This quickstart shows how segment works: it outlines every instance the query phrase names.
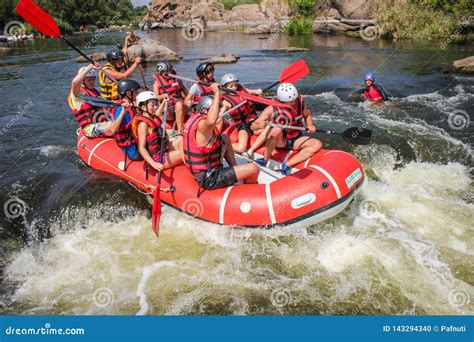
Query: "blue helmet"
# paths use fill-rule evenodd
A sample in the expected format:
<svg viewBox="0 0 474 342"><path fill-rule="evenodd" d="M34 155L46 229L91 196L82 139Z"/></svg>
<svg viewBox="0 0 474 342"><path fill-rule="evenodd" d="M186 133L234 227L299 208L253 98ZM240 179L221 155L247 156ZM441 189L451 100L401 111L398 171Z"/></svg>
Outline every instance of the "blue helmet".
<svg viewBox="0 0 474 342"><path fill-rule="evenodd" d="M373 81L375 80L375 76L373 72L370 72L365 75L365 79L363 80L369 80Z"/></svg>

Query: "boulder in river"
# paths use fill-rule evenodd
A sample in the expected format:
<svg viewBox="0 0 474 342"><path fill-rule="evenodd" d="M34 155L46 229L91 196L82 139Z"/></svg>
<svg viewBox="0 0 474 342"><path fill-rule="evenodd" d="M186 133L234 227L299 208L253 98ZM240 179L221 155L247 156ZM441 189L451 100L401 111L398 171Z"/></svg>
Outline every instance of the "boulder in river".
<svg viewBox="0 0 474 342"><path fill-rule="evenodd" d="M455 71L462 73L467 73L471 74L474 73L474 56L472 56L459 60L454 61L453 64Z"/></svg>
<svg viewBox="0 0 474 342"><path fill-rule="evenodd" d="M94 61L100 61L105 60L107 59L106 54L105 52L101 52L99 53L94 53L87 55ZM80 56L76 58L76 62L81 63L89 62L82 56Z"/></svg>
<svg viewBox="0 0 474 342"><path fill-rule="evenodd" d="M141 57L143 61L147 62L151 62L160 60L177 61L181 60L183 58L179 56L178 57L177 53L165 46L160 42L156 40L148 38L142 38L137 44L132 46L128 48L128 54L132 60L136 57Z"/></svg>
<svg viewBox="0 0 474 342"><path fill-rule="evenodd" d="M240 58L240 56L231 54L222 54L220 55L219 55L203 59L206 62L210 62L214 64L223 64L236 63Z"/></svg>
<svg viewBox="0 0 474 342"><path fill-rule="evenodd" d="M282 48L277 48L272 50L277 51L292 52L302 52L311 50L309 48L295 47L284 47Z"/></svg>

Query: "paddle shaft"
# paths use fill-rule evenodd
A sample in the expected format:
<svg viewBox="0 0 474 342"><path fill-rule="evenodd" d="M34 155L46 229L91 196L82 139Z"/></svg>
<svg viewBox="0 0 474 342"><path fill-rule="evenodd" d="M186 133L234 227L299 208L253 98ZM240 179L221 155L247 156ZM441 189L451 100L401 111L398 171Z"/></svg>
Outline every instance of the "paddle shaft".
<svg viewBox="0 0 474 342"><path fill-rule="evenodd" d="M163 153L165 140L166 132L166 124L168 108L168 102L166 101L165 103L163 119L163 132L161 141L160 146L160 155L159 160L160 164L163 164L163 157L164 159ZM158 183L158 187L160 187L163 166L161 170L158 171L158 177L157 179Z"/></svg>
<svg viewBox="0 0 474 342"><path fill-rule="evenodd" d="M267 125L274 127L276 127L284 129L290 129L295 130L306 131L307 129L308 128L296 126L282 125L274 123L270 123ZM339 132L335 131L318 129L317 128L316 132L321 133L328 134L343 135L344 133Z"/></svg>
<svg viewBox="0 0 474 342"><path fill-rule="evenodd" d="M138 65L138 66L142 80L143 80L143 83L145 90L149 90L149 89L145 76L143 68L141 64Z"/></svg>

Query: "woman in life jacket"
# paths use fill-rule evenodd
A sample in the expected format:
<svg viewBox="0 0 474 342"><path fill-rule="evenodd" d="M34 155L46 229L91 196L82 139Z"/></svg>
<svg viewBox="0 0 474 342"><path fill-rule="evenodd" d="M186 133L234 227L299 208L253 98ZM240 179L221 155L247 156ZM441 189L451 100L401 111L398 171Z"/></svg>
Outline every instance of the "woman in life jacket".
<svg viewBox="0 0 474 342"><path fill-rule="evenodd" d="M234 184L238 181L242 180L246 183L257 183L259 168L253 163L249 163L241 165L237 165L234 152L229 137L225 134L221 134L217 127L220 110L219 106L220 92L218 84L214 83L210 86L214 96L205 96L199 101L196 111L192 113L185 125L183 136L183 154L185 163L201 188L210 190L229 186ZM224 158L230 166L224 167L222 162Z"/></svg>
<svg viewBox="0 0 474 342"><path fill-rule="evenodd" d="M222 113L240 104L245 101L245 104L229 113L231 118L238 126L238 139L236 143L232 144L234 151L238 153L246 152L247 148L248 142L253 133L258 134L262 131L252 132L251 125L257 116L253 103L242 99L239 95L228 93L224 93L221 97L222 103L221 113ZM230 73L224 75L221 80L221 85L232 90L244 91L257 96L262 94L262 89L249 89L240 84L236 75Z"/></svg>
<svg viewBox="0 0 474 342"><path fill-rule="evenodd" d="M373 72L372 72L365 74L365 80L366 88L365 88L363 93L364 99L369 101L372 102L377 103L388 100L388 96L382 86L374 83L375 81L375 76Z"/></svg>
<svg viewBox="0 0 474 342"><path fill-rule="evenodd" d="M132 124L132 131L138 142L138 148L141 155L150 166L157 170L164 170L179 164L182 162L181 143L181 138L174 140L170 142L167 135L164 135L164 139L163 162L160 164L160 155L161 141L163 138L163 130L167 128L163 121L163 111L166 100L161 102L160 106L157 108L158 99L154 92L146 91L139 94L136 99L140 114L136 115L133 119Z"/></svg>
<svg viewBox="0 0 474 342"><path fill-rule="evenodd" d="M193 83L183 103L189 108L195 103L199 102L200 99L205 96L209 96L214 95L210 87L198 84L199 83ZM198 81L202 82L211 83L209 84L215 83L214 74L214 65L209 62L200 63L196 69L196 73Z"/></svg>
<svg viewBox="0 0 474 342"><path fill-rule="evenodd" d="M298 94L298 91L294 85L290 83L281 83L277 89L277 94L276 99L280 102L291 106L291 108L269 106L263 111L260 116L252 125L252 129L265 129L269 123L274 123L284 127L268 127L265 133L265 146L264 157L254 161L261 166L265 167L275 147L283 149L299 151L290 161L281 163L281 174L286 175L291 174L291 167L299 163L308 159L321 149L323 145L319 140L308 136L304 136L301 130L290 129L293 127L306 127L308 133L314 133L316 130L311 113L305 104L302 96Z"/></svg>
<svg viewBox="0 0 474 342"><path fill-rule="evenodd" d="M112 113L114 117L114 120L119 121L122 115L121 123L118 130L114 135L114 138L117 144L122 150L126 156L128 158L132 160L141 160L142 158L138 150L137 142L132 133L132 121L136 113L136 98L141 87L137 81L130 79L124 79L118 82L118 91L120 95L120 100L116 101L122 105L113 109ZM124 115L121 114L125 111Z"/></svg>
<svg viewBox="0 0 474 342"><path fill-rule="evenodd" d="M161 61L156 65L157 73L153 77L154 79L153 90L158 97L159 101L167 100L171 110L168 114L167 120L171 121L175 120L178 133L182 135L185 118L187 112L184 107L184 99L189 93L181 81L168 76L168 74L176 74L176 72L172 65L167 61Z"/></svg>
<svg viewBox="0 0 474 342"><path fill-rule="evenodd" d="M123 79L128 78L132 75L141 62L141 58L139 57L135 58L134 63L126 70L126 66L124 58L125 57L124 52L118 49L114 49L107 53L107 58L108 62L103 68L109 74L118 81ZM101 70L99 73L99 77L101 93L104 98L111 100L118 100L120 97L118 90L118 85L113 81Z"/></svg>
<svg viewBox="0 0 474 342"><path fill-rule="evenodd" d="M117 131L121 122L112 120L111 112L102 108L95 107L83 100L80 95L94 96L95 98L101 94L94 88L94 84L99 67L92 64L80 69L72 81L71 90L68 99L69 105L80 127L88 138L96 138L108 136L113 136Z"/></svg>

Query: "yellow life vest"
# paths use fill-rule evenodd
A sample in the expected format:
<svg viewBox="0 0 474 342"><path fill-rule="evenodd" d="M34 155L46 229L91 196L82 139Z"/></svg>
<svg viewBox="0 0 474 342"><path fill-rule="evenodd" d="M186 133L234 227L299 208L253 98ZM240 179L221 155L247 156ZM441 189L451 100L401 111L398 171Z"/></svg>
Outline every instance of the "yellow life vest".
<svg viewBox="0 0 474 342"><path fill-rule="evenodd" d="M99 72L100 88L102 97L103 97L110 100L118 100L120 97L118 92L118 88L117 84L107 77L107 76L101 69ZM115 67L109 63L108 63L102 68L105 70L111 70L116 71Z"/></svg>

